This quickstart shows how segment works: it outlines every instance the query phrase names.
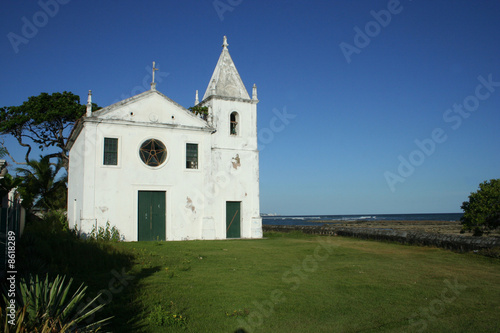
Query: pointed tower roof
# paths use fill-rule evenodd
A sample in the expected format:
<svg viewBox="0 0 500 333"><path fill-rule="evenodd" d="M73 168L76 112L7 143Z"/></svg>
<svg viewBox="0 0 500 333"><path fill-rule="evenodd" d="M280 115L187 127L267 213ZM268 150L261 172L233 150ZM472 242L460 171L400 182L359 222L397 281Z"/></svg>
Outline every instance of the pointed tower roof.
<svg viewBox="0 0 500 333"><path fill-rule="evenodd" d="M246 99L251 99L243 83L231 57L228 50L227 37L224 35L223 49L218 61L203 98L203 100L213 95L227 97L232 97Z"/></svg>

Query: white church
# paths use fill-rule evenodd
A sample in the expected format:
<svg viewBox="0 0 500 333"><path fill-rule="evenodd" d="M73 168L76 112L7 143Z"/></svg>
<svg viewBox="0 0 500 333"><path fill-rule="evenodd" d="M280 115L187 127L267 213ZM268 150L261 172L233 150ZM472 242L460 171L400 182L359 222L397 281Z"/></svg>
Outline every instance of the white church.
<svg viewBox="0 0 500 333"><path fill-rule="evenodd" d="M127 241L262 238L262 221L259 208L259 155L257 143L257 92L255 84L250 97L229 54L227 40L225 36L222 51L201 103L196 92L196 110L190 111L156 90L153 65L153 80L150 90L93 112L90 92L85 116L76 123L69 140L68 203L68 217L71 227L87 235L94 228L105 227L107 222L116 227Z"/></svg>

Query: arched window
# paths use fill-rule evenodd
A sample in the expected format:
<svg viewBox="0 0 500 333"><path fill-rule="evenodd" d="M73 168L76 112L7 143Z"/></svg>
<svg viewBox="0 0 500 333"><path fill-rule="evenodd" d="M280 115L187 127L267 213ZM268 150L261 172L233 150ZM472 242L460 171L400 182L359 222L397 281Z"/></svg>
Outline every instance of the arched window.
<svg viewBox="0 0 500 333"><path fill-rule="evenodd" d="M239 116L237 112L232 112L230 116L230 134L233 135L238 135L239 129L238 122L239 124Z"/></svg>

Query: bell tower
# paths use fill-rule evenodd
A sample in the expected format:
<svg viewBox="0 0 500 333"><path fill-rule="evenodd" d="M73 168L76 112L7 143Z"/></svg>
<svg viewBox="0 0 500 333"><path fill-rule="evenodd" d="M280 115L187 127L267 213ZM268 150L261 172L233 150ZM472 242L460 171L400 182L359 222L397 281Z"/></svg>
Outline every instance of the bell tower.
<svg viewBox="0 0 500 333"><path fill-rule="evenodd" d="M220 200L227 202L241 202L241 237L248 238L255 238L262 237L262 233L259 202L259 155L257 141L257 89L254 83L252 91L252 98L248 93L229 53L227 39L224 35L221 53L200 105L208 107L208 116L207 120L214 129L212 136L212 176L219 193Z"/></svg>
<svg viewBox="0 0 500 333"><path fill-rule="evenodd" d="M219 143L221 147L226 145L232 148L236 148L243 145L249 145L256 150L257 146L256 106L258 102L256 85L253 86L252 99L249 95L230 55L228 49L228 45L226 36L224 36L222 52L220 56L212 76L209 82L200 106L208 106L209 110L208 120L217 131L218 135L221 139Z"/></svg>

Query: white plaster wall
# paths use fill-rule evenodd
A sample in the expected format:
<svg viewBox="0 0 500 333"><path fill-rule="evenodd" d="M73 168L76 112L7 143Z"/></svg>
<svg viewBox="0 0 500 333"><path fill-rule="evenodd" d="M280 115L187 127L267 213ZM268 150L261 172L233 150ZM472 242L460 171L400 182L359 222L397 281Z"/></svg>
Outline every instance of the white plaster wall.
<svg viewBox="0 0 500 333"><path fill-rule="evenodd" d="M68 200L67 215L70 228L79 228L79 221L83 207L84 178L85 144L85 135L83 134L78 136L69 153L69 158L70 160L68 174Z"/></svg>
<svg viewBox="0 0 500 333"><path fill-rule="evenodd" d="M213 121L217 131L213 137L213 143L215 147L250 150L257 150L257 117L256 104L253 102L227 98L222 99L218 98L214 98L208 102L213 112ZM238 135L230 135L230 114L234 111L238 112L239 118L239 131Z"/></svg>
<svg viewBox="0 0 500 333"><path fill-rule="evenodd" d="M137 240L137 231L138 191L143 190L166 191L166 227L167 239L177 240L189 238L199 238L200 220L203 211L189 204L190 188L203 188L203 169L193 170L186 169L185 162L185 149L186 143L198 143L199 153L204 151L211 146L206 142L209 137L210 133L175 129L166 129L159 127L146 128L128 125L116 125L111 129L98 135L98 142L102 142L96 148L96 155L100 158L103 154L103 145L104 137L118 137L119 142L119 161L117 166L102 166L102 158L96 159L96 177L99 181L98 187L95 192L95 215L99 222L107 223L108 219L111 225L117 225L122 235L129 240ZM143 163L139 154L140 145L146 140L153 138L158 139L164 143L168 153L166 161L160 167L150 167ZM205 154L199 154L201 166L205 163Z"/></svg>
<svg viewBox="0 0 500 333"><path fill-rule="evenodd" d="M259 196L259 163L257 145L257 125L256 102L227 98L213 98L205 104L210 107L213 114L213 123L217 130L212 137L213 146L212 171L211 177L215 182L215 187L217 191L217 195L213 209L213 216L216 221L224 221L223 228L217 229L216 234L217 238L225 238L226 233L225 226L226 216L225 205L226 201L241 201L241 238L262 238L262 222L260 217ZM230 114L234 111L238 112L239 118L238 135L230 135Z"/></svg>
<svg viewBox="0 0 500 333"><path fill-rule="evenodd" d="M162 94L156 91L151 90L110 106L98 111L98 115L99 119L110 119L120 121L148 124L166 124L180 127L187 126L204 127L206 123L190 112L185 109L181 106Z"/></svg>
<svg viewBox="0 0 500 333"><path fill-rule="evenodd" d="M241 202L241 238L250 238L256 236L252 236L252 219L260 219L259 208L258 159L258 153L254 151L240 151L224 149L218 149L213 152L213 170L219 175L215 177L216 181L217 195L215 201L216 205L214 206L213 215L216 221L224 221L223 228L217 230L217 238L225 238L225 224L226 218L225 203L228 201L237 201ZM234 159L238 154L239 163ZM254 228L260 227L255 224Z"/></svg>

